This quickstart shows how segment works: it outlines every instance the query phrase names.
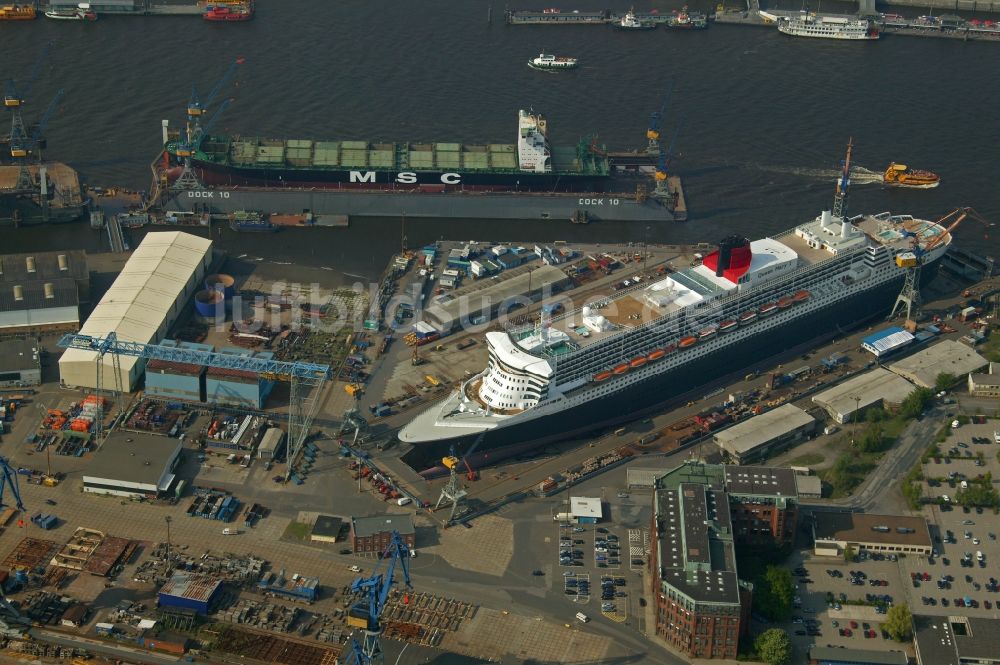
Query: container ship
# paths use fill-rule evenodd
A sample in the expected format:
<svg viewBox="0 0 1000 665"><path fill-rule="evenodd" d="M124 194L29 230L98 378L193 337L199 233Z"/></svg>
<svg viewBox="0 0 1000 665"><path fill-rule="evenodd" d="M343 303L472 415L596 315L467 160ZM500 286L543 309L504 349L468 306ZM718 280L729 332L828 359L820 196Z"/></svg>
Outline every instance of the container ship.
<svg viewBox="0 0 1000 665"><path fill-rule="evenodd" d="M202 183L208 186L278 187L441 192L446 191L605 192L611 182L609 159L584 139L573 147L549 146L547 121L542 115L520 109L516 142L475 145L456 143L373 143L366 141L277 140L234 136L205 135L192 145L191 166ZM184 158L178 156L179 141L166 142L166 152L173 168L169 176L179 177Z"/></svg>
<svg viewBox="0 0 1000 665"><path fill-rule="evenodd" d="M952 239L948 230L935 222L886 213L847 217L845 211L850 158L849 151L832 210L775 236L752 241L739 237L727 238L699 264L649 284L642 283L620 291L602 301L529 326L485 333L489 359L484 370L466 379L450 396L423 412L400 430L397 438L414 446L405 459L416 468L433 464L453 446L459 450L478 439L480 452L504 446L521 449L532 441L539 445L630 420L666 405L693 388L828 332L835 334L887 312L902 288L905 272L895 258L912 250L914 239L931 248L923 257L922 281L930 279Z"/></svg>

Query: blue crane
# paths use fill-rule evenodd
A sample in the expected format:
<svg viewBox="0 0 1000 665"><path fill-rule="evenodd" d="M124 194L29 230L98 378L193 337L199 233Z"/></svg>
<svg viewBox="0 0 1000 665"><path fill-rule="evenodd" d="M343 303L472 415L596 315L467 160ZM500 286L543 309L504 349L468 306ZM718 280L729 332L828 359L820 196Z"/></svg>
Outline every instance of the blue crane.
<svg viewBox="0 0 1000 665"><path fill-rule="evenodd" d="M663 151L660 145L661 131L661 124L673 87L672 82L670 87L665 94L659 111L651 113L648 127L646 135L648 140L647 153L654 155L659 154Z"/></svg>
<svg viewBox="0 0 1000 665"><path fill-rule="evenodd" d="M390 559L384 575L378 572L379 562L370 577L356 579L351 586L351 592L362 593L366 598L351 607L348 614L348 624L364 630L364 637L360 643L352 635L351 642L351 652L344 665L380 665L384 658L380 642L382 628L380 619L394 581L395 569L397 565L401 566L405 585L408 590L412 589L409 573L409 562L410 552L398 531L393 531L389 545L381 556L381 560Z"/></svg>
<svg viewBox="0 0 1000 665"><path fill-rule="evenodd" d="M92 336L75 333L66 334L58 341L58 346L67 349L77 349L96 353L99 359L110 352L114 361L120 356L136 357L145 360L157 359L166 361L253 372L268 380L285 381L291 383L288 438L290 449L286 474L286 483L291 474L292 467L305 441L319 405L319 397L326 380L332 377L331 368L327 365L248 357L120 340L112 331L102 337ZM98 361L98 367L103 367L103 361Z"/></svg>
<svg viewBox="0 0 1000 665"><path fill-rule="evenodd" d="M14 506L21 510L25 510L22 500L19 488L16 471L8 462L6 458L0 457L0 469L2 469L2 475L0 475L0 509L6 505L4 502L5 491L8 485L15 501Z"/></svg>
<svg viewBox="0 0 1000 665"><path fill-rule="evenodd" d="M203 101L200 97L196 87L192 86L191 96L186 108L187 114L187 122L184 134L178 147L177 154L182 157L189 157L197 147L200 140L207 132L201 125L201 118L206 114L218 95L226 84L231 80L239 66L244 63L245 58L236 58ZM229 103L225 102L212 118L217 117L219 112Z"/></svg>
<svg viewBox="0 0 1000 665"><path fill-rule="evenodd" d="M678 121L676 128L670 143L666 151L661 151L658 158L658 163L654 174L655 186L654 196L673 196L667 187L668 171L669 163L672 156L675 144L684 120L682 116Z"/></svg>
<svg viewBox="0 0 1000 665"><path fill-rule="evenodd" d="M52 43L48 42L43 48L41 52L34 62L29 77L19 84L12 78L5 79L4 84L3 98L5 107L13 109L19 108L30 94L31 89L40 72L42 67L48 56Z"/></svg>

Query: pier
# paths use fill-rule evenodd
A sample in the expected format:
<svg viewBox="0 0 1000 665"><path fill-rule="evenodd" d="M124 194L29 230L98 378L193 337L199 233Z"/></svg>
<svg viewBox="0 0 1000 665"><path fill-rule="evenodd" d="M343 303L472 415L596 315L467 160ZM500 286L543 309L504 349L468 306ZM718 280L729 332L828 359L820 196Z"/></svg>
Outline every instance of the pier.
<svg viewBox="0 0 1000 665"><path fill-rule="evenodd" d="M105 0L104 2L92 3L99 16L195 16L199 17L204 14L207 3L203 1L189 4L155 4L149 0L116 0L112 2ZM38 6L40 12L52 10L73 9L78 7L80 0L51 0L47 3Z"/></svg>

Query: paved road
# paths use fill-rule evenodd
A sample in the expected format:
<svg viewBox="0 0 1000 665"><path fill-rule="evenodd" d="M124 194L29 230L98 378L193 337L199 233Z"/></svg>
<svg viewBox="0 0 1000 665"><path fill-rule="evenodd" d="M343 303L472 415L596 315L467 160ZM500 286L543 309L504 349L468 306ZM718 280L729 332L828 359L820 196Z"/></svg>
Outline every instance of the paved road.
<svg viewBox="0 0 1000 665"><path fill-rule="evenodd" d="M883 457L876 469L872 471L852 495L838 499L803 504L808 507L847 507L864 512L872 512L880 503L887 488L900 479L917 463L925 450L933 441L943 421L942 419L946 411L942 405L931 410L923 419L914 421L903 430L896 445Z"/></svg>
<svg viewBox="0 0 1000 665"><path fill-rule="evenodd" d="M147 663L151 665L172 665L181 661L178 657L166 654L154 653L139 649L123 646L119 646L112 643L36 628L29 630L30 635L36 639L63 646L85 648L90 651L130 662Z"/></svg>

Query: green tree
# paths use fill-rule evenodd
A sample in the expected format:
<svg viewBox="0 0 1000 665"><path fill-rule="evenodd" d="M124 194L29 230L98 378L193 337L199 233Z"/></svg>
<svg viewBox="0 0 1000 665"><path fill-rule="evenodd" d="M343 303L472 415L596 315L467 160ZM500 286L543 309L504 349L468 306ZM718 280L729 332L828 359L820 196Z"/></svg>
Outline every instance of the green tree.
<svg viewBox="0 0 1000 665"><path fill-rule="evenodd" d="M869 424L862 435L856 442L856 446L859 451L867 453L881 452L884 449L885 443L884 431L881 423L876 421Z"/></svg>
<svg viewBox="0 0 1000 665"><path fill-rule="evenodd" d="M770 665L786 665L791 662L792 654L792 644L786 631L778 628L773 628L765 631L758 636L754 643L755 649L759 658Z"/></svg>
<svg viewBox="0 0 1000 665"><path fill-rule="evenodd" d="M901 413L904 418L910 419L915 418L921 414L930 403L933 398L934 394L929 388L917 388L906 397L902 403L901 408Z"/></svg>
<svg viewBox="0 0 1000 665"><path fill-rule="evenodd" d="M912 617L908 606L905 604L893 605L888 611L886 620L883 624L883 627L890 636L897 641L901 642L909 639L912 633Z"/></svg>
<svg viewBox="0 0 1000 665"><path fill-rule="evenodd" d="M757 581L753 598L757 611L769 619L775 621L782 621L788 619L791 615L795 588L790 571L778 566L768 566L763 574Z"/></svg>
<svg viewBox="0 0 1000 665"><path fill-rule="evenodd" d="M869 423L876 423L880 422L886 418L886 412L880 407L871 407L865 413L865 420Z"/></svg>
<svg viewBox="0 0 1000 665"><path fill-rule="evenodd" d="M855 555L855 551L852 545L846 545L843 555L845 562L852 562Z"/></svg>
<svg viewBox="0 0 1000 665"><path fill-rule="evenodd" d="M955 384L957 380L954 374L946 372L941 372L936 376L934 391L939 392L951 389Z"/></svg>

